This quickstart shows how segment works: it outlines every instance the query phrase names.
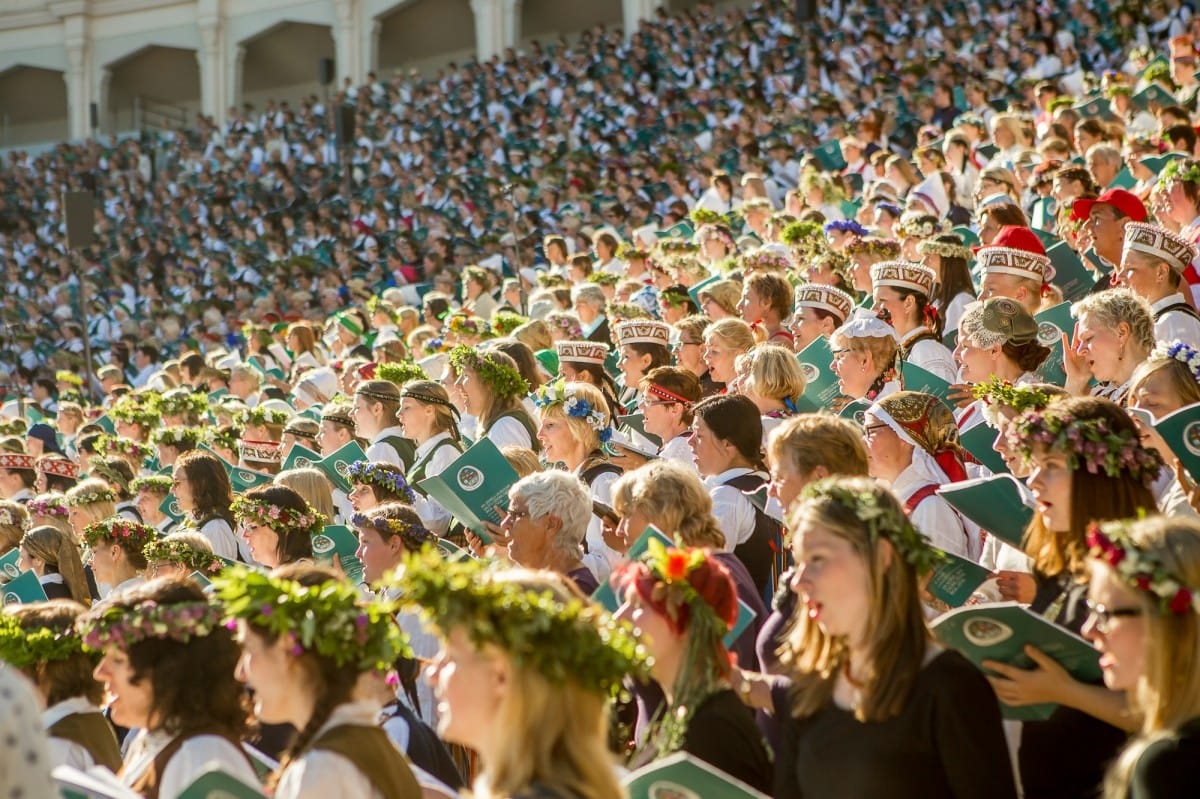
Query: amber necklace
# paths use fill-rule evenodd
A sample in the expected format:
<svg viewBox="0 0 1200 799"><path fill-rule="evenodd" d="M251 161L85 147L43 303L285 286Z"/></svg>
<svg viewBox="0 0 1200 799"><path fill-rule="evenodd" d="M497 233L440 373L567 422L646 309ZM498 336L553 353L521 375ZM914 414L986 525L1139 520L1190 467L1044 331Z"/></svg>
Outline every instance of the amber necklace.
<svg viewBox="0 0 1200 799"><path fill-rule="evenodd" d="M860 708L862 691L866 686L865 682L857 680L852 676L851 663L849 658L845 659L843 667L843 675L851 691L850 709L855 712Z"/></svg>

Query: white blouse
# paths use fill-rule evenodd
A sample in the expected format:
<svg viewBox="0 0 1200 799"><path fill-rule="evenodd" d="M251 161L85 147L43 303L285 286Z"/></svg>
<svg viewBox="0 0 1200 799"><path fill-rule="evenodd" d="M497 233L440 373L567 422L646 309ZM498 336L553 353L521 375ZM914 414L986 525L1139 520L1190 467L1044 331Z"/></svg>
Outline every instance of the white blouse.
<svg viewBox="0 0 1200 799"><path fill-rule="evenodd" d="M223 737L212 735L199 735L186 740L168 763L160 776L159 799L175 799L215 763L223 771L252 786L260 785L259 780L246 755L240 748ZM151 765L154 759L176 736L164 731L150 732L142 729L129 747L120 779L124 785L132 785Z"/></svg>
<svg viewBox="0 0 1200 799"><path fill-rule="evenodd" d="M273 799L331 799L335 797L354 797L358 799L384 799L383 794L374 788L370 780L347 759L333 752L318 750L310 750L288 766L281 776ZM354 702L339 705L317 732L317 736L336 726L347 724L375 726L379 707L373 702ZM405 757L397 750L396 757Z"/></svg>

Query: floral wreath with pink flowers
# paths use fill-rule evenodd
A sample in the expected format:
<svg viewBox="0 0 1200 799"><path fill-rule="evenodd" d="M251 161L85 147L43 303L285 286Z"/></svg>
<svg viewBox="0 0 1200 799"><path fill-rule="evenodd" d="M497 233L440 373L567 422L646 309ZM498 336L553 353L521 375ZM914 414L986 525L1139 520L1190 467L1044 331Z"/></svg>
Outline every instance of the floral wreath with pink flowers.
<svg viewBox="0 0 1200 799"><path fill-rule="evenodd" d="M67 517L70 512L64 496L55 494L38 496L26 503L26 508L31 518L37 516L52 517L56 516Z"/></svg>
<svg viewBox="0 0 1200 799"><path fill-rule="evenodd" d="M1200 613L1200 593L1188 587L1176 576L1170 573L1156 556L1137 547L1130 536L1129 521L1112 521L1099 524L1093 523L1088 527L1087 538L1091 556L1110 566L1127 585L1154 598L1162 615L1183 615L1190 611Z"/></svg>
<svg viewBox="0 0 1200 799"><path fill-rule="evenodd" d="M328 522L324 515L307 506L308 510L303 512L239 495L233 501L230 507L231 514L238 523L249 522L254 525L268 527L278 532L305 532L312 536L321 532Z"/></svg>
<svg viewBox="0 0 1200 799"><path fill-rule="evenodd" d="M146 601L129 608L110 606L80 618L76 624L85 649L98 652L113 647L127 652L130 646L149 639L167 639L185 644L196 638L207 636L223 625L224 611L220 606L207 602L189 602L162 604L152 601Z"/></svg>
<svg viewBox="0 0 1200 799"><path fill-rule="evenodd" d="M107 519L87 525L84 530L83 540L89 549L95 549L102 541L110 541L117 544L123 548L141 553L147 544L158 537L158 531L150 526L118 516L114 516Z"/></svg>
<svg viewBox="0 0 1200 799"><path fill-rule="evenodd" d="M1049 409L1044 411L1028 411L1015 419L1008 429L1007 438L1009 446L1027 461L1031 458L1034 447L1042 447L1066 456L1068 466L1072 471L1082 467L1091 473L1116 478L1126 474L1148 486L1157 478L1165 464L1158 452L1143 446L1135 431L1113 431L1105 419L1079 419L1069 414Z"/></svg>

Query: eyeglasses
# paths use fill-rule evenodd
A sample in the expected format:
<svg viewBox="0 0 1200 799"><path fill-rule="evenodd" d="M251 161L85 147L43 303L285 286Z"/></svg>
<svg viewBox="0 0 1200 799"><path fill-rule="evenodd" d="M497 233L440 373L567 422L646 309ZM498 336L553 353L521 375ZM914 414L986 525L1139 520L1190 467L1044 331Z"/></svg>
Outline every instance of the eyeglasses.
<svg viewBox="0 0 1200 799"><path fill-rule="evenodd" d="M1101 604L1095 603L1089 599L1085 601L1090 614L1089 619L1093 622L1095 630L1102 635L1106 635L1110 632L1113 619L1124 617L1130 618L1142 616L1144 612L1142 608L1108 608Z"/></svg>
<svg viewBox="0 0 1200 799"><path fill-rule="evenodd" d="M177 487L181 484L189 482L186 477L179 477L172 480L172 487Z"/></svg>
<svg viewBox="0 0 1200 799"><path fill-rule="evenodd" d="M872 436L879 430L889 429L889 425L882 423L876 423L878 424L867 425L863 427L864 435L868 436Z"/></svg>
<svg viewBox="0 0 1200 799"><path fill-rule="evenodd" d="M510 508L505 511L503 517L503 521L515 523L523 518L529 518L531 513L527 510L515 510Z"/></svg>
<svg viewBox="0 0 1200 799"><path fill-rule="evenodd" d="M680 404L675 401L663 400L652 400L640 399L637 406L644 408L658 406Z"/></svg>

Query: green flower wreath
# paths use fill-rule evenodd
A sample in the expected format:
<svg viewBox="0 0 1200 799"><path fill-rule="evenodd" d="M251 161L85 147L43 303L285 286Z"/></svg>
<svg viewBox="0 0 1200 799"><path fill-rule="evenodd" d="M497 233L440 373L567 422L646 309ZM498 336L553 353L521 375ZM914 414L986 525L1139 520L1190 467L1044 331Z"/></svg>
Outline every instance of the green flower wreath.
<svg viewBox="0 0 1200 799"><path fill-rule="evenodd" d="M809 484L801 494L805 500L814 499L832 501L851 513L867 528L870 542L887 539L904 560L913 566L918 575L923 575L932 571L946 559L945 554L931 545L929 539L919 531L903 513L894 508L882 506L876 494L869 491L856 491L841 484L836 478L819 480Z"/></svg>
<svg viewBox="0 0 1200 799"><path fill-rule="evenodd" d="M145 491L148 493L163 494L169 493L173 486L173 480L171 477L162 475L153 475L151 476L135 478L130 484L130 491L135 494Z"/></svg>
<svg viewBox="0 0 1200 799"><path fill-rule="evenodd" d="M181 416L189 413L202 414L208 411L208 400L206 395L193 393L186 391L172 391L162 396L158 404L158 409L163 416Z"/></svg>
<svg viewBox="0 0 1200 799"><path fill-rule="evenodd" d="M108 488L85 491L66 495L62 499L62 504L69 508L89 505L101 502L117 502L117 496L116 492Z"/></svg>
<svg viewBox="0 0 1200 799"><path fill-rule="evenodd" d="M331 659L339 666L353 664L363 671L389 668L400 656L412 656L406 638L395 622L393 603L376 600L363 603L357 590L347 582L333 580L310 588L289 580L272 577L239 565L231 567L213 581L215 595L224 604L228 618L242 621L290 641L293 655L311 652Z"/></svg>
<svg viewBox="0 0 1200 799"><path fill-rule="evenodd" d="M325 516L309 507L305 513L243 496L236 496L231 504L230 511L237 522L248 521L256 525L269 527L274 530L283 532L296 531L307 532L310 536L321 533L328 521Z"/></svg>
<svg viewBox="0 0 1200 799"><path fill-rule="evenodd" d="M463 369L468 368L475 372L483 382L489 386L494 394L499 398L522 397L528 394L530 390L529 386L518 370L506 364L497 362L490 353L480 354L471 347L460 344L450 351L449 360L456 372L461 373Z"/></svg>
<svg viewBox="0 0 1200 799"><path fill-rule="evenodd" d="M388 381L402 388L406 383L416 380L428 380L429 376L422 367L413 362L403 361L405 362L394 362L380 363L376 369L376 376L379 379Z"/></svg>
<svg viewBox="0 0 1200 799"><path fill-rule="evenodd" d="M236 452L242 435L242 430L239 426L235 426L225 431L214 428L210 429L208 438L210 443Z"/></svg>
<svg viewBox="0 0 1200 799"><path fill-rule="evenodd" d="M151 437L152 442L160 445L194 447L205 438L206 432L201 428L174 427L161 429L154 432Z"/></svg>
<svg viewBox="0 0 1200 799"><path fill-rule="evenodd" d="M627 623L616 621L599 606L579 600L564 603L549 593L527 589L518 582L497 580L498 570L480 560L446 561L434 551L428 549L411 555L393 580L406 601L421 607L424 615L445 634L456 628L462 628L477 647L493 644L506 652L520 668L532 668L551 682L560 683L570 680L598 694L618 693L624 675L642 676L648 673L649 664L645 650L638 642Z"/></svg>
<svg viewBox="0 0 1200 799"><path fill-rule="evenodd" d="M24 668L41 663L63 661L84 652L82 638L73 630L58 632L47 628L33 629L24 628L15 616L0 612L0 659L16 668Z"/></svg>
<svg viewBox="0 0 1200 799"><path fill-rule="evenodd" d="M237 421L238 425L244 428L251 425L285 425L290 418L289 414L285 411L260 407L246 409L239 414Z"/></svg>
<svg viewBox="0 0 1200 799"><path fill-rule="evenodd" d="M492 313L491 324L494 331L501 336L506 336L511 335L514 330L530 320L526 317L508 310L498 310Z"/></svg>
<svg viewBox="0 0 1200 799"><path fill-rule="evenodd" d="M113 453L130 457L140 460L148 458L152 453L151 448L146 445L125 437L107 434L100 434L95 441L95 448L97 452Z"/></svg>
<svg viewBox="0 0 1200 799"><path fill-rule="evenodd" d="M148 639L167 639L185 644L195 638L207 636L220 627L223 619L222 608L210 602L186 602L162 604L148 599L131 608L111 606L96 609L80 618L76 624L86 649L99 653L111 646L127 652L130 646Z"/></svg>
<svg viewBox="0 0 1200 799"><path fill-rule="evenodd" d="M1165 188L1174 180L1196 184L1200 184L1200 164L1194 163L1187 169L1183 170L1183 163L1186 159L1173 159L1163 170L1157 183L1159 188Z"/></svg>
<svg viewBox="0 0 1200 799"><path fill-rule="evenodd" d="M142 552L148 543L158 537L158 531L150 526L118 516L114 516L104 520L87 525L84 530L83 540L89 549L93 549L102 541L111 541L131 550Z"/></svg>
<svg viewBox="0 0 1200 799"><path fill-rule="evenodd" d="M1148 486L1159 476L1164 464L1158 452L1142 445L1137 432L1128 430L1114 431L1106 419L1080 419L1063 410L1051 406L1043 410L1029 410L1017 417L1007 430L1008 445L1025 460L1031 459L1035 446L1066 455L1069 470L1083 468L1093 474L1104 474L1111 478L1130 477Z"/></svg>
<svg viewBox="0 0 1200 799"><path fill-rule="evenodd" d="M1035 387L1016 386L1011 382L993 375L988 381L976 384L971 388L972 396L983 401L986 405L1012 408L1019 414L1031 409L1040 410L1050 405L1051 397L1044 391Z"/></svg>
<svg viewBox="0 0 1200 799"><path fill-rule="evenodd" d="M127 395L114 403L108 414L112 419L125 423L141 425L144 429L156 426L161 421L161 414L158 408L158 395Z"/></svg>
<svg viewBox="0 0 1200 799"><path fill-rule="evenodd" d="M212 552L197 548L184 539L169 536L148 542L143 549L143 554L148 563L163 562L181 565L192 571L197 571L207 574L215 574L224 567L225 563Z"/></svg>
<svg viewBox="0 0 1200 799"><path fill-rule="evenodd" d="M621 276L617 274L606 272L593 272L585 278L585 282L605 286L614 286L620 281Z"/></svg>

